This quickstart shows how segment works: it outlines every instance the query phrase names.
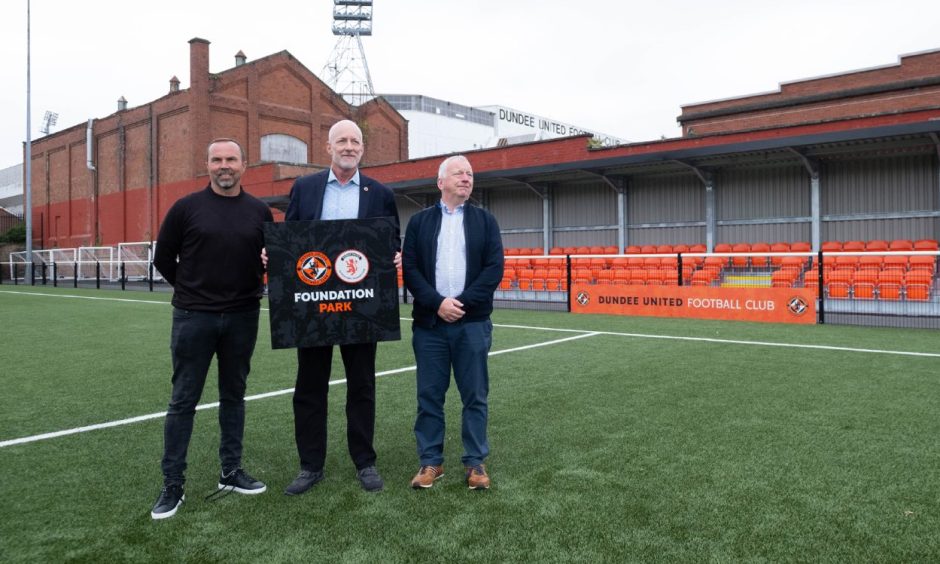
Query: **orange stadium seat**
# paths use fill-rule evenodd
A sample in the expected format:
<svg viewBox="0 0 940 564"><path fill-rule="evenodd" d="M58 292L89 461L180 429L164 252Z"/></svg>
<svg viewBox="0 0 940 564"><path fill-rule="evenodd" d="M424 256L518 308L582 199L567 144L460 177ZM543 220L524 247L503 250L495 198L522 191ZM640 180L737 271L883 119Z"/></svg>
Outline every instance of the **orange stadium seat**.
<svg viewBox="0 0 940 564"><path fill-rule="evenodd" d="M658 268L654 270L646 270L646 283L651 286L661 286L665 277L663 271Z"/></svg>
<svg viewBox="0 0 940 564"><path fill-rule="evenodd" d="M778 242L771 245L770 250L775 253L784 252L790 252L790 247L789 243L782 242ZM782 262L783 257L779 256L771 257L771 264L775 266L779 266Z"/></svg>
<svg viewBox="0 0 940 564"><path fill-rule="evenodd" d="M577 268L572 275L574 283L580 283L589 284L593 282L591 275L591 271L586 268Z"/></svg>
<svg viewBox="0 0 940 564"><path fill-rule="evenodd" d="M832 281L828 286L828 294L829 298L840 299L846 299L850 297L849 294L850 287L849 283L841 281Z"/></svg>
<svg viewBox="0 0 940 564"><path fill-rule="evenodd" d="M771 273L771 286L776 288L785 287L792 287L796 277L796 273L791 270L779 270Z"/></svg>
<svg viewBox="0 0 940 564"><path fill-rule="evenodd" d="M804 257L795 256L786 256L781 258L781 269L799 272L801 271L805 265Z"/></svg>
<svg viewBox="0 0 940 564"><path fill-rule="evenodd" d="M904 255L886 255L883 260L883 270L896 270L905 271L908 267L908 257Z"/></svg>
<svg viewBox="0 0 940 564"><path fill-rule="evenodd" d="M727 257L716 257L712 256L710 257L706 257L703 264L703 269L705 270L712 271L715 275L720 274L721 271L727 263Z"/></svg>
<svg viewBox="0 0 940 564"><path fill-rule="evenodd" d="M922 239L914 242L914 250L923 251L928 251L932 250L935 251L940 249L940 244L938 241L929 239Z"/></svg>
<svg viewBox="0 0 940 564"><path fill-rule="evenodd" d="M859 256L855 255L844 255L835 257L835 268L847 268L856 269L859 262Z"/></svg>
<svg viewBox="0 0 940 564"><path fill-rule="evenodd" d="M615 270L622 269L627 269L629 265L629 259L626 257L617 257L613 258L610 264L610 267Z"/></svg>
<svg viewBox="0 0 940 564"><path fill-rule="evenodd" d="M707 286L712 284L713 277L710 271L704 270L698 270L693 272L691 279L691 285L696 286Z"/></svg>
<svg viewBox="0 0 940 564"><path fill-rule="evenodd" d="M917 283L915 284L908 284L906 287L906 299L912 301L928 301L930 298L930 285Z"/></svg>
<svg viewBox="0 0 940 564"><path fill-rule="evenodd" d="M745 255L743 256L737 256L731 257L731 266L739 268L746 268L749 264L749 257ZM751 249L751 245L748 243L738 243L732 246L732 252L737 253L749 253Z"/></svg>
<svg viewBox="0 0 940 564"><path fill-rule="evenodd" d="M762 242L751 244L751 253L750 262L752 266L756 268L761 267L766 267L768 263L768 257L764 256L756 256L757 253L763 253L770 252L771 247L768 243Z"/></svg>
<svg viewBox="0 0 940 564"><path fill-rule="evenodd" d="M824 252L839 252L843 250L843 246L841 241L827 241L821 244L821 250Z"/></svg>
<svg viewBox="0 0 940 564"><path fill-rule="evenodd" d="M677 286L679 281L678 282L679 271L676 269L666 269L662 271L663 277L663 285L670 285Z"/></svg>
<svg viewBox="0 0 940 564"><path fill-rule="evenodd" d="M865 250L865 243L861 241L847 241L842 244L842 250L848 252L857 252Z"/></svg>
<svg viewBox="0 0 940 564"><path fill-rule="evenodd" d="M865 248L866 252L882 252L888 250L888 242L883 240L871 240L866 243Z"/></svg>
<svg viewBox="0 0 940 564"><path fill-rule="evenodd" d="M853 285L852 289L853 295L856 299L871 300L875 298L875 283L868 281L860 282L862 281L856 281Z"/></svg>
<svg viewBox="0 0 940 564"><path fill-rule="evenodd" d="M863 255L858 258L858 270L871 270L880 271L883 263L883 257L880 255Z"/></svg>
<svg viewBox="0 0 940 564"><path fill-rule="evenodd" d="M926 255L917 255L909 257L909 265L911 272L916 270L932 272L935 270L935 265L936 259L934 256Z"/></svg>
<svg viewBox="0 0 940 564"><path fill-rule="evenodd" d="M889 250L894 251L905 251L914 250L914 246L912 241L904 239L897 239L890 242Z"/></svg>

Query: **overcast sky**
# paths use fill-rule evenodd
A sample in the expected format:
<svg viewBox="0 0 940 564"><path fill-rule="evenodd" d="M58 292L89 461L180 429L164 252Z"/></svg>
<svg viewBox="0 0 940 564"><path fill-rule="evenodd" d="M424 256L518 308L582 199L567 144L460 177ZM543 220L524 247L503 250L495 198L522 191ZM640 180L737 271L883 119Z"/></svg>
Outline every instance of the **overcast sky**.
<svg viewBox="0 0 940 564"><path fill-rule="evenodd" d="M428 95L464 105L503 105L638 142L681 134L675 120L682 104L775 91L782 82L896 63L899 55L940 48L940 0L789 0L785 2L738 0L632 2L625 0L375 0L373 36L362 39L376 92ZM31 0L32 136L37 140L46 109L60 114L54 131L112 114L121 95L134 107L167 94L173 74L189 87L189 39L199 37L210 41L210 71L219 72L234 66L234 54L242 49L250 61L286 49L318 76L337 41L331 32L333 2L329 0L199 1ZM26 134L26 54L27 0L1 0L0 5L0 78L0 169L20 162Z"/></svg>

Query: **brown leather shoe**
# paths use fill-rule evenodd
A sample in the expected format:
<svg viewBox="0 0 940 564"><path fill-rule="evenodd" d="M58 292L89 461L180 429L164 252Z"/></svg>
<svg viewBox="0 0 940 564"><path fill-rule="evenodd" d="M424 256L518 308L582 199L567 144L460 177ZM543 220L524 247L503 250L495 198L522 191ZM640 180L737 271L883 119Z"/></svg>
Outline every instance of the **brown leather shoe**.
<svg viewBox="0 0 940 564"><path fill-rule="evenodd" d="M416 475L411 482L411 486L416 489L423 488L430 488L436 480L444 476L444 470L443 466L438 466L426 465L421 467Z"/></svg>
<svg viewBox="0 0 940 564"><path fill-rule="evenodd" d="M487 474L484 463L476 466L466 468L466 478L468 487L472 490L489 489L490 485L490 479Z"/></svg>

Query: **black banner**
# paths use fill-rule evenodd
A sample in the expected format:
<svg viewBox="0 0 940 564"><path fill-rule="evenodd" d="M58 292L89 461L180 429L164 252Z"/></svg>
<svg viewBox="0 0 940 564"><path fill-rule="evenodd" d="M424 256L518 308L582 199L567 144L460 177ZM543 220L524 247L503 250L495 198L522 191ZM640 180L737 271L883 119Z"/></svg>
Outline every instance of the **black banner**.
<svg viewBox="0 0 940 564"><path fill-rule="evenodd" d="M294 221L265 224L265 244L268 256L268 292L272 349L400 340L399 301L396 270L392 261L398 244L393 222L390 218L366 219L323 221Z"/></svg>

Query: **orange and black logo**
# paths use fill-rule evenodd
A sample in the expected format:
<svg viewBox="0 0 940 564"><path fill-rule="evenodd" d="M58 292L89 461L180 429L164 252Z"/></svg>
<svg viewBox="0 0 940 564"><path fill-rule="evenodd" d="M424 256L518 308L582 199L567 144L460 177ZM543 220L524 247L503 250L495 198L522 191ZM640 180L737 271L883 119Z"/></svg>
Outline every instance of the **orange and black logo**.
<svg viewBox="0 0 940 564"><path fill-rule="evenodd" d="M582 291L577 294L576 299L579 304L583 306L587 306L590 302L590 296L586 291Z"/></svg>
<svg viewBox="0 0 940 564"><path fill-rule="evenodd" d="M328 257L322 253L317 251L314 251L303 254L297 261L296 271L299 279L306 284L313 286L318 286L326 282L331 276L333 269L332 264Z"/></svg>
<svg viewBox="0 0 940 564"><path fill-rule="evenodd" d="M787 304L788 310L793 314L797 316L803 315L808 309L808 305L804 299L798 296L795 296L790 298Z"/></svg>

